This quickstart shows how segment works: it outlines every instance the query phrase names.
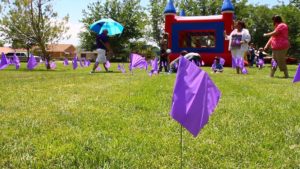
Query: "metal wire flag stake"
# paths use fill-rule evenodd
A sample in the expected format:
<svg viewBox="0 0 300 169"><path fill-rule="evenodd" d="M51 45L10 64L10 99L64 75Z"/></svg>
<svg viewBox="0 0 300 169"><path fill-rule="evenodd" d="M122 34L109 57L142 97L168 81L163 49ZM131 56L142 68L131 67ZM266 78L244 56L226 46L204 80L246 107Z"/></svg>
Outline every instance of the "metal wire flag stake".
<svg viewBox="0 0 300 169"><path fill-rule="evenodd" d="M201 129L207 124L210 116L212 114L218 103L221 95L221 93L210 78L206 72L200 69L194 64L188 60L181 56L179 63L175 84L172 101L172 106L170 114L172 118L181 124L180 144L181 150L181 168L183 168L183 148L182 127L185 127L195 138L199 134Z"/></svg>

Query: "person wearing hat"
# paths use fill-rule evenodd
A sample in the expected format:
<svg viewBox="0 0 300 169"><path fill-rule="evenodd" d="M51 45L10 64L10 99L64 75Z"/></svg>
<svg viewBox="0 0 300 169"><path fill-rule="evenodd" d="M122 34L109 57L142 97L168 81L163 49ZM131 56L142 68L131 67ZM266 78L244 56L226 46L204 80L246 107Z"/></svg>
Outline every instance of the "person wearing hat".
<svg viewBox="0 0 300 169"><path fill-rule="evenodd" d="M280 71L284 72L284 77L287 78L289 77L286 62L286 58L287 52L290 46L290 44L288 38L288 26L282 20L281 16L277 15L276 15L272 17L272 18L274 26L274 31L268 33L264 33L263 36L266 37L270 37L267 43L264 48L264 50L266 50L271 47L272 51L272 56L275 61L276 61L278 66L275 68L271 68L271 70L270 77L274 77L277 67L279 67Z"/></svg>

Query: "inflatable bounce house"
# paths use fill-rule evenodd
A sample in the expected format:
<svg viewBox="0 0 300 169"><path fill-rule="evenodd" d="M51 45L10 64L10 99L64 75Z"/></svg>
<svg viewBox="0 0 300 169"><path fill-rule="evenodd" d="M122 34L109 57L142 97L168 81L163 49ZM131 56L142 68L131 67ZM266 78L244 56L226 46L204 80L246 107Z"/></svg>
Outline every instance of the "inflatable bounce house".
<svg viewBox="0 0 300 169"><path fill-rule="evenodd" d="M180 11L180 16L177 16L175 6L174 8L173 0L169 0L165 8L164 14L165 16L165 32L169 33L168 42L168 48L172 51L169 56L171 61L177 58L182 50L185 50L189 52L195 52L200 54L202 59L206 65L212 65L214 60L215 56L219 56L226 59L225 66L231 66L231 54L228 50L229 41L225 40L224 33L224 29L228 35L233 29L234 8L230 0L224 0L223 2L221 15L203 16L185 16L184 11Z"/></svg>

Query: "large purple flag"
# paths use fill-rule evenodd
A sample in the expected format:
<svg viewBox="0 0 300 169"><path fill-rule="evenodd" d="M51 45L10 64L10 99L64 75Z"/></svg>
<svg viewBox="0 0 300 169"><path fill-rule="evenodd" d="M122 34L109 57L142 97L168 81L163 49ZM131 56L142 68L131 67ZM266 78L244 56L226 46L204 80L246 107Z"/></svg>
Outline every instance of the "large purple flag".
<svg viewBox="0 0 300 169"><path fill-rule="evenodd" d="M298 82L300 81L300 64L299 64L294 78L293 83Z"/></svg>
<svg viewBox="0 0 300 169"><path fill-rule="evenodd" d="M32 70L38 65L38 63L35 58L31 53L27 64L27 69Z"/></svg>
<svg viewBox="0 0 300 169"><path fill-rule="evenodd" d="M14 64L17 70L20 68L20 61L17 55L15 54L14 54L12 63Z"/></svg>
<svg viewBox="0 0 300 169"><path fill-rule="evenodd" d="M2 55L0 65L0 70L5 69L9 64L8 60L5 54L2 52Z"/></svg>
<svg viewBox="0 0 300 169"><path fill-rule="evenodd" d="M65 67L66 66L69 65L69 62L67 58L65 58L63 63Z"/></svg>
<svg viewBox="0 0 300 169"><path fill-rule="evenodd" d="M221 93L210 78L206 72L200 69L194 64L190 62L183 57L181 57L179 63L173 96L172 106L170 114L172 118L179 122L183 126L195 137L197 136L200 131L208 121L210 116L213 112L218 103Z"/></svg>
<svg viewBox="0 0 300 169"><path fill-rule="evenodd" d="M72 62L73 66L73 70L77 69L78 65L77 61L78 61L77 55L76 54Z"/></svg>
<svg viewBox="0 0 300 169"><path fill-rule="evenodd" d="M141 56L137 54L133 53L131 53L130 56L130 61L129 70L132 71L132 69L137 68L141 68L141 69L145 68L147 71L147 66L148 66L147 62L144 57Z"/></svg>

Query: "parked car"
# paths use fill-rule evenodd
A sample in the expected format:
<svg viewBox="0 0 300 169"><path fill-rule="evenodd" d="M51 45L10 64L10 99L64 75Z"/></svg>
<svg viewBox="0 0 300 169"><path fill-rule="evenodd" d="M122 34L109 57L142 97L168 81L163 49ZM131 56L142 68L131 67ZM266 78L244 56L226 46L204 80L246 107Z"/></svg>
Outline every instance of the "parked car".
<svg viewBox="0 0 300 169"><path fill-rule="evenodd" d="M7 58L12 60L14 55L15 54L16 54L21 62L27 62L28 58L27 53L25 52L19 52L13 53L15 52L11 52L6 54ZM34 56L37 62L40 62L41 58L42 57L37 56Z"/></svg>

